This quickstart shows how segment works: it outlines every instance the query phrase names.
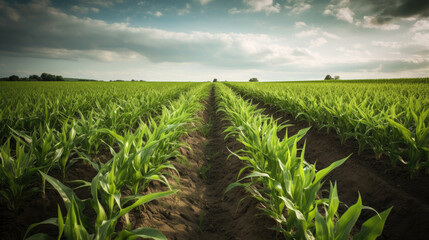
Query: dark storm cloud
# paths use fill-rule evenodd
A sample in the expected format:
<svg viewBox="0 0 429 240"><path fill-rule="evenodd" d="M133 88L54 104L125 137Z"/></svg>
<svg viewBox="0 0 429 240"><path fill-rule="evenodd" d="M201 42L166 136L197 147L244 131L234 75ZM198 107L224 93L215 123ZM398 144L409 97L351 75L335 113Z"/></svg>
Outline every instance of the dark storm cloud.
<svg viewBox="0 0 429 240"><path fill-rule="evenodd" d="M377 23L382 24L387 23L392 21L394 17L429 17L429 0L376 0L378 1L370 0L351 0L355 3L360 4L362 3L371 5L374 11L377 15Z"/></svg>

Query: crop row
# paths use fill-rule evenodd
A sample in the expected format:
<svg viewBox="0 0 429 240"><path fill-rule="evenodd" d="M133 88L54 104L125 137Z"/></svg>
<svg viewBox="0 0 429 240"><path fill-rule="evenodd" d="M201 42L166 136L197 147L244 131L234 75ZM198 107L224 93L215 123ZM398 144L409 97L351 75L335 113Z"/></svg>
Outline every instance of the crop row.
<svg viewBox="0 0 429 240"><path fill-rule="evenodd" d="M46 127L60 130L64 122L71 120L79 121L84 125L82 131L95 125L111 129L121 133L127 129L134 127L142 120L146 121L151 114L159 111L162 105L169 100L173 100L190 87L189 83L164 84L156 83L128 83L130 85L110 83L98 83L55 82L47 84L42 84L34 82L17 83L11 82L1 83L0 94L0 141L4 141L10 133L10 128L20 131L31 131L42 128L44 132Z"/></svg>
<svg viewBox="0 0 429 240"><path fill-rule="evenodd" d="M235 183L230 184L226 191L236 187L243 187L255 198L263 204L262 212L276 220L277 225L273 228L282 233L287 239L348 239L351 231L361 213L362 209L372 209L362 205L361 197L340 216L338 210L340 203L337 192L337 185L330 182L329 197L322 197L319 193L323 184L323 178L330 172L344 163L347 158L336 161L326 168L317 171L315 165L309 163L304 159L305 151L305 143L302 149L298 148L298 141L304 137L309 128L300 130L296 135L290 136L286 135L282 140L277 136L280 130L289 126L279 124L271 117L265 115L249 102L237 97L233 91L224 85L218 85L218 91L219 111L223 111L231 124L226 130L227 136L236 138L244 147L233 155L246 162L246 166L240 172ZM355 235L352 239L374 239L381 234L387 217L391 208L372 217L363 224L359 233Z"/></svg>
<svg viewBox="0 0 429 240"><path fill-rule="evenodd" d="M68 239L132 239L138 236L146 238L161 239L166 239L159 231L150 228L130 229L128 214L132 209L154 199L170 195L178 191L172 189L165 175L176 170L169 160L180 155L177 150L181 145L178 138L192 127L190 123L196 121L195 111L201 107L199 102L207 93L207 85L196 85L189 90L177 96L175 100L160 106L159 113L154 116L146 115L145 122L141 119L137 122L119 130L113 126L107 128L102 125L97 125L85 134L78 130L81 126L75 120L67 121L62 125L60 132L53 128L48 131L41 128L35 129L36 133L28 135L23 131L11 130L11 134L1 148L0 155L2 163L0 170L1 190L1 201L6 202L11 210L17 211L21 202L36 193L40 184L36 179L49 182L59 193L65 205L65 214L58 204L58 216L30 226L26 234L40 224L52 224L58 226L58 239L64 236ZM89 162L98 173L90 183L82 180L70 182L65 181L67 169L80 159ZM113 157L105 163L92 160L88 153L84 144L85 139L94 139L95 143L107 145ZM170 191L147 194L142 194L152 181L159 181L169 187ZM80 188L88 189L92 196L86 199L80 199L69 186L78 184L75 189ZM51 168L60 168L63 177L59 180L49 175ZM116 225L121 217L128 227L118 232ZM91 219L86 215L88 207L96 213L96 219ZM120 118L124 115L131 115L135 112L117 111L115 117ZM47 237L45 233L37 233L28 239L39 239ZM101 139L112 139L109 144ZM139 101L134 98L127 101Z"/></svg>
<svg viewBox="0 0 429 240"><path fill-rule="evenodd" d="M375 83L365 82L360 83L355 81L350 83L268 83L250 84L228 83L228 85L241 94L272 106L277 109L290 114L299 120L304 120L321 128L326 128L328 132L333 129L344 142L351 138L357 140L360 152L366 149L372 149L378 160L383 154L389 157L393 166L398 162L404 163L412 174L421 169L428 170L429 164L429 85L425 82L414 81L409 83L405 82L373 82Z"/></svg>

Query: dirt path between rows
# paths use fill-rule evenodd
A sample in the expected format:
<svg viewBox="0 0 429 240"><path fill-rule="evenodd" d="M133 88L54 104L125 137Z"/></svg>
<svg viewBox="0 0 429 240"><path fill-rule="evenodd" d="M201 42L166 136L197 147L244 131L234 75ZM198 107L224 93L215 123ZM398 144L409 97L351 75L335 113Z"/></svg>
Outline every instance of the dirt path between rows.
<svg viewBox="0 0 429 240"><path fill-rule="evenodd" d="M342 145L339 136L332 132L328 134L325 129L319 130L313 126L300 143L301 147L306 139L306 148L305 157L308 162L315 163L318 170L324 168L335 161L346 157L352 153L351 157L341 166L328 175L324 188L329 190L329 181L337 181L339 200L350 206L355 203L360 192L364 205L372 207L378 211L382 211L391 206L394 206L388 218L382 235L378 239L400 240L407 239L428 239L429 213L429 176L421 175L411 180L407 170L399 167L393 168L387 158L376 161L372 151L365 151L359 155L357 142L351 140ZM290 136L296 133L301 129L309 127L308 123L301 121L296 121L292 116L259 102L252 100L256 104L265 109L264 113L272 116L280 122L286 122L294 125L288 128L288 135ZM357 226L361 225L364 221L374 215L373 211L363 210ZM282 131L279 136L284 136L286 131ZM342 211L347 210L343 207Z"/></svg>
<svg viewBox="0 0 429 240"><path fill-rule="evenodd" d="M182 147L180 152L189 160L189 165L176 162L174 164L180 174L180 183L177 187L181 189L177 195L146 204L144 209L134 213L133 220L135 227L153 227L158 229L166 235L168 239L211 239L215 240L232 239L256 239L283 239L276 232L268 229L274 226L275 222L267 216L261 214L259 202L251 198L246 199L238 205L239 201L247 195L241 188L233 189L224 196L224 192L228 185L236 180L238 172L244 165L240 160L234 157L228 158L229 150L235 151L243 146L231 139L224 140L223 131L227 123L223 119L223 115L217 111L214 88L212 88L209 99L205 103L205 110L199 113L203 126L183 137L181 141L187 143L192 150ZM159 191L167 188L155 184L149 191Z"/></svg>

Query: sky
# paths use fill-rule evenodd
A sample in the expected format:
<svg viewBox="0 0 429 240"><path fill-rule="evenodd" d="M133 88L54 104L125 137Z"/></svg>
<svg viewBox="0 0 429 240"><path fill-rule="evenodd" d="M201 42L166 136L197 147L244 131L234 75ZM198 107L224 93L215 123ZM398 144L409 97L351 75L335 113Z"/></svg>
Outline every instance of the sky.
<svg viewBox="0 0 429 240"><path fill-rule="evenodd" d="M162 81L209 81L215 79L233 81L246 81L255 76L261 81L322 79L328 74L337 75L344 79L429 77L429 0L203 0L34 0L12 1L0 0L0 78L15 74L22 77L45 72L66 77L106 80L112 79Z"/></svg>

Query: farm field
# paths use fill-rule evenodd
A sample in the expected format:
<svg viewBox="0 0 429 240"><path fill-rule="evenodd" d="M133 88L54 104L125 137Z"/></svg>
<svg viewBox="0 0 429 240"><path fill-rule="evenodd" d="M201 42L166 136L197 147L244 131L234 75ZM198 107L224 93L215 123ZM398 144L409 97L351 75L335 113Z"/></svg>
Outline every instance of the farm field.
<svg viewBox="0 0 429 240"><path fill-rule="evenodd" d="M335 237L339 239L376 239L426 239L429 216L429 81L420 79L410 80L246 83L65 82L0 82L0 155L1 159L0 180L0 235L6 239L40 239L48 235L54 239L61 235L67 239L124 239L136 237L159 239L330 239Z"/></svg>

